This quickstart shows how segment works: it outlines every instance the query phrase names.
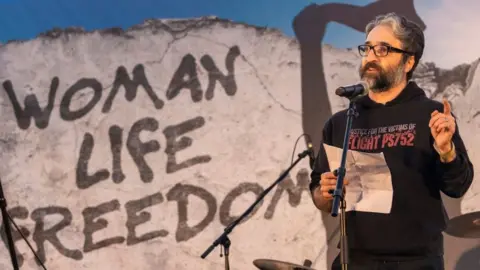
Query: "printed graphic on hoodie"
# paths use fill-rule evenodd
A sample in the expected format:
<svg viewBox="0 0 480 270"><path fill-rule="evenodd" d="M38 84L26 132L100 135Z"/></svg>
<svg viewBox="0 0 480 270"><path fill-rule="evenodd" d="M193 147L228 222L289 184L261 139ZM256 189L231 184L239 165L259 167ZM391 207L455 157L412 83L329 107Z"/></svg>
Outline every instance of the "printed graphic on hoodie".
<svg viewBox="0 0 480 270"><path fill-rule="evenodd" d="M401 146L406 146L413 147L416 133L415 128L415 123L410 123L408 124L404 124L364 129L352 129L349 139L349 149L354 150L361 150L368 151Z"/></svg>

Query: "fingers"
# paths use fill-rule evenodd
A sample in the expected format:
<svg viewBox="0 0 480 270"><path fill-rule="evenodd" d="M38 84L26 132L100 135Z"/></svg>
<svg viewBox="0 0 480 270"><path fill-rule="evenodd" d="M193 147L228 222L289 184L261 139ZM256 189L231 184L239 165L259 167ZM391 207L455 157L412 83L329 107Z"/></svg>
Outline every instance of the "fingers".
<svg viewBox="0 0 480 270"><path fill-rule="evenodd" d="M443 98L443 103L444 107L443 109L443 113L441 113L437 110L433 111L431 114L431 118L429 123L429 127L432 127L434 122L438 119L442 117L447 117L450 119L454 118L453 117L451 113L451 106L447 99L445 98Z"/></svg>
<svg viewBox="0 0 480 270"><path fill-rule="evenodd" d="M325 199L329 199L333 198L333 192L330 192L335 189L336 186L334 185L322 185L320 188L322 195Z"/></svg>
<svg viewBox="0 0 480 270"><path fill-rule="evenodd" d="M326 172L321 175L321 179L336 179L336 177L333 172Z"/></svg>
<svg viewBox="0 0 480 270"><path fill-rule="evenodd" d="M327 191L322 191L322 197L326 200L333 200L333 194L329 193L328 191L326 192Z"/></svg>
<svg viewBox="0 0 480 270"><path fill-rule="evenodd" d="M321 194L324 199L329 200L333 199L333 192L336 188L337 182L337 176L335 176L333 172L326 172L321 175L320 184L320 190ZM344 178L344 186L348 185L350 181L346 178Z"/></svg>
<svg viewBox="0 0 480 270"><path fill-rule="evenodd" d="M450 123L448 122L442 122L437 125L433 127L437 130L435 131L438 132L442 131L442 129L450 129L451 127L450 128Z"/></svg>
<svg viewBox="0 0 480 270"><path fill-rule="evenodd" d="M321 185L326 186L335 186L337 181L336 179L325 179L321 181Z"/></svg>
<svg viewBox="0 0 480 270"><path fill-rule="evenodd" d="M431 118L429 122L429 127L432 128L441 123L444 122L448 121L450 123L455 122L455 120L453 116L451 115L447 115L440 113L438 113L431 117Z"/></svg>
<svg viewBox="0 0 480 270"><path fill-rule="evenodd" d="M437 126L443 123L447 122L446 119L447 118L441 115L443 114L439 114L435 116L430 120L429 127L433 129L436 129Z"/></svg>
<svg viewBox="0 0 480 270"><path fill-rule="evenodd" d="M335 191L335 186L331 186L329 187L324 188L326 189L321 188L321 191L320 189L323 198L327 200L331 200L333 199L334 189ZM346 192L346 187L344 187L343 192L344 195Z"/></svg>
<svg viewBox="0 0 480 270"><path fill-rule="evenodd" d="M451 116L443 116L442 118L442 114L438 114L431 119L432 124L430 124L430 128L437 132L440 132L443 128L447 128L453 130L455 127L455 121L453 117Z"/></svg>
<svg viewBox="0 0 480 270"><path fill-rule="evenodd" d="M320 188L321 191L324 192L330 192L330 190L334 190L336 187L336 185L335 184L331 184L329 185L322 185Z"/></svg>
<svg viewBox="0 0 480 270"><path fill-rule="evenodd" d="M429 126L431 129L434 125L436 121L437 122L439 120L443 120L445 117L446 116L441 113L439 113L437 112L436 114L432 116L429 122Z"/></svg>
<svg viewBox="0 0 480 270"><path fill-rule="evenodd" d="M321 175L320 184L321 185L323 186L328 185L334 185L335 187L337 180L337 176L336 176L331 172L326 172ZM344 184L347 185L349 181L345 176L344 180Z"/></svg>
<svg viewBox="0 0 480 270"><path fill-rule="evenodd" d="M445 115L451 115L451 106L447 99L445 98L443 98L444 112Z"/></svg>

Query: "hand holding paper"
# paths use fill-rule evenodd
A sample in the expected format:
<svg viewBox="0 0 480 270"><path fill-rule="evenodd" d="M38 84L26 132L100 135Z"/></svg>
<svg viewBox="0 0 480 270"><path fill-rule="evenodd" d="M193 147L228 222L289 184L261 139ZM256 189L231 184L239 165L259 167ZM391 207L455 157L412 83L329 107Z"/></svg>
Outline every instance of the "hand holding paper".
<svg viewBox="0 0 480 270"><path fill-rule="evenodd" d="M346 164L345 163L346 173L345 181L348 177L348 190L345 197L346 203L346 207L345 211L357 211L379 213L388 214L391 210L393 198L393 189L390 171L384 157L383 153L366 153L348 150ZM333 170L339 168L343 149L324 144L330 168ZM335 187L336 179L333 179L333 190Z"/></svg>
<svg viewBox="0 0 480 270"><path fill-rule="evenodd" d="M329 192L335 190L337 181L337 176L335 176L333 172L326 172L321 175L321 178L320 183L322 195L325 200L333 200L333 194ZM345 178L344 181L344 185L347 186L349 182L347 178Z"/></svg>

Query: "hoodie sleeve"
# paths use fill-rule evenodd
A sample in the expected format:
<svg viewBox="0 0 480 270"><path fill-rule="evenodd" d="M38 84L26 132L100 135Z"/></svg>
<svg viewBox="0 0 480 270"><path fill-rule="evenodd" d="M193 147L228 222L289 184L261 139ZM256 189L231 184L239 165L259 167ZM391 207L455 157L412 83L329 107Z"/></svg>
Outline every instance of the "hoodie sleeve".
<svg viewBox="0 0 480 270"><path fill-rule="evenodd" d="M456 130L453 136L452 141L456 150L456 156L454 160L448 163L444 163L440 161L440 156L436 153L436 161L438 177L440 184L440 190L448 196L454 198L460 198L465 194L471 185L474 177L474 170L463 141L460 135L459 129L457 124Z"/></svg>
<svg viewBox="0 0 480 270"><path fill-rule="evenodd" d="M313 169L310 175L311 177L311 181L309 187L312 193L316 187L320 186L320 180L321 174L325 172L330 171L329 165L324 146L323 145L324 143L331 144L331 122L332 121L328 120L325 125L322 134L322 138L317 156L316 157Z"/></svg>

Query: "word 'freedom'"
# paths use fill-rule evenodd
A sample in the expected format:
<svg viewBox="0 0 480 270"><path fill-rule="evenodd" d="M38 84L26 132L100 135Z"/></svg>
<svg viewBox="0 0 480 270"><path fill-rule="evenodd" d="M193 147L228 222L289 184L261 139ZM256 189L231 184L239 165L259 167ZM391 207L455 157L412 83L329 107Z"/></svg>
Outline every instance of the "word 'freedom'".
<svg viewBox="0 0 480 270"><path fill-rule="evenodd" d="M81 249L68 247L63 244L61 239L65 237L65 231L69 231L71 238L72 226L81 227L76 224L72 224L73 218L72 212L68 208L60 206L51 206L34 209L30 214L26 207L17 206L7 210L13 219L26 220L29 216L35 222L33 233L23 226L19 225L21 231L25 237L31 236L36 246L36 252L43 263L46 259L46 251L45 244L50 243L62 256L75 260L82 260L85 254L112 246L122 244L130 246L145 242L157 238L165 238L170 236L170 232L162 228L162 224L154 223L156 229L142 234L136 231L137 227L150 221L152 214L146 209L166 202L162 192L158 192L139 199L127 201L122 208L119 200L115 199L83 209L82 213L83 221L83 245ZM178 219L174 237L177 242L187 241L205 230L214 220L218 208L219 220L223 226L227 226L237 218L232 212L232 207L237 199L242 201L241 196L250 193L259 196L265 190L257 183L244 182L238 185L229 191L219 206L216 198L208 190L198 186L178 183L166 193L166 201L177 203ZM303 191L308 194L309 173L307 169L300 169L296 176L296 185L289 175L278 185L264 214L264 219L272 219L280 199L286 190L290 207L296 207L300 204ZM199 211L198 207L189 202L192 197L202 200L207 206L206 215L196 224L192 226L189 220L189 206L196 206L192 211ZM94 236L95 232L108 231L99 235L107 235L118 234L120 226L125 226L125 234L108 237ZM245 222L254 216L263 205L264 199L244 221ZM14 242L21 241L21 235L14 229L12 235ZM17 250L17 256L20 266L24 264L24 257ZM115 220L114 224L109 224L104 215L110 215L109 219ZM6 235L2 232L2 239L6 248ZM127 218L119 217L123 210ZM118 220L127 220L119 224ZM5 232L2 224L1 231Z"/></svg>

